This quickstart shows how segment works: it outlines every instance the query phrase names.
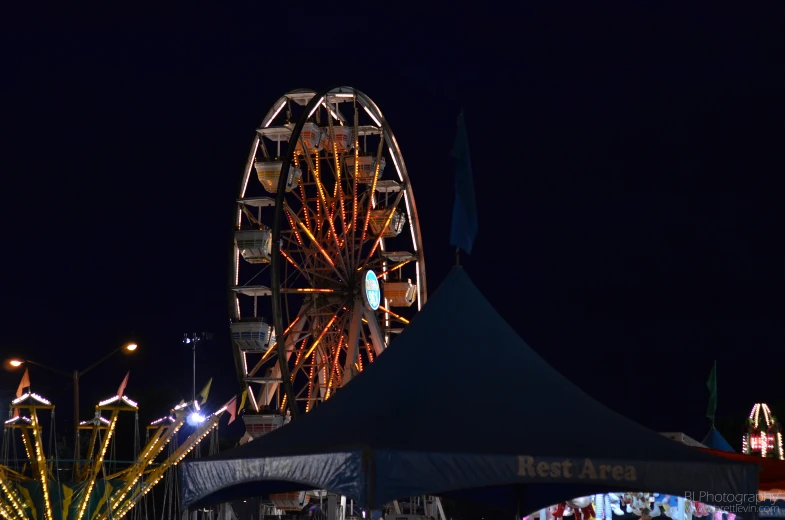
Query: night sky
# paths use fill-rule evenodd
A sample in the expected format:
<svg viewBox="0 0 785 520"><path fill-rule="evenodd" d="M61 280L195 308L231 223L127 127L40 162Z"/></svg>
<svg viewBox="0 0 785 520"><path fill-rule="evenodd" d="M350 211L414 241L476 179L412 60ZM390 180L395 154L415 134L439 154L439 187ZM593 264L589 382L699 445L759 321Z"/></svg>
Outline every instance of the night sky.
<svg viewBox="0 0 785 520"><path fill-rule="evenodd" d="M154 419L191 392L191 352L180 342L184 332L212 331L216 337L198 352L198 387L214 376L212 404L219 406L237 390L229 334L227 292L234 203L253 132L270 106L288 89L350 85L367 93L381 108L396 135L408 167L420 214L431 294L455 262L448 236L453 199L450 152L460 108L465 108L481 225L474 253L463 262L472 279L524 339L554 367L604 404L658 431L682 431L700 439L708 430L706 378L715 358L719 367L719 424L731 443L754 402L763 401L785 414L782 366L785 361L785 249L783 245L785 150L785 13L783 2L755 2L733 10L706 3L621 2L602 7L560 2L559 7L520 7L515 12L394 13L392 7L331 16L338 4L316 11L158 12L154 18L135 13L76 14L39 11L5 18L0 32L2 127L0 350L3 358L22 356L66 370L81 369L131 338L141 346L134 357L118 356L82 379L82 416L100 399L111 396L127 370L132 370L127 394L141 402L143 420ZM69 381L32 367L33 388L56 401L66 429L71 412ZM0 373L3 409L21 377L20 371ZM527 396L504 396L513 408L524 405ZM447 326L474 326L469 315Z"/></svg>

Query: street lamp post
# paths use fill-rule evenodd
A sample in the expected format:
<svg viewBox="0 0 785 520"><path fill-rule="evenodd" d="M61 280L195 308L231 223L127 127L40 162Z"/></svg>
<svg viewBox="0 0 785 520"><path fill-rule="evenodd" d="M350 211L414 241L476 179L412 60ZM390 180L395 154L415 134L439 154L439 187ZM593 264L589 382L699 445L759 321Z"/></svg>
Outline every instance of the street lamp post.
<svg viewBox="0 0 785 520"><path fill-rule="evenodd" d="M30 360L13 359L8 362L13 367L19 367L24 364L31 364L45 369L51 372L67 377L72 378L74 388L73 393L73 402L74 408L73 412L74 450L74 479L78 468L80 455L79 434L79 378L103 363L111 357L121 351L134 352L139 346L135 343L128 343L110 352L105 356L83 370L74 370L70 373Z"/></svg>
<svg viewBox="0 0 785 520"><path fill-rule="evenodd" d="M212 339L213 335L210 333L194 333L190 334L186 333L183 339L183 344L190 344L192 349L192 401L196 401L196 352L197 344L202 341Z"/></svg>

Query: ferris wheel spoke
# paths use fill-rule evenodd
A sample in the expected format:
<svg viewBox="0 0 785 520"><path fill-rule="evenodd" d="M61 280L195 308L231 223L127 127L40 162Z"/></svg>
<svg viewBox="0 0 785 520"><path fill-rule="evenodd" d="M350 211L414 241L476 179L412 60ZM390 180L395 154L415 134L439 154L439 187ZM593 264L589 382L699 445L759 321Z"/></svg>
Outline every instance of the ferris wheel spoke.
<svg viewBox="0 0 785 520"><path fill-rule="evenodd" d="M369 309L363 309L363 315L367 322L371 337L371 341L376 355L380 355L385 350L386 346L382 332L375 313Z"/></svg>
<svg viewBox="0 0 785 520"><path fill-rule="evenodd" d="M360 332L362 325L362 302L358 297L354 303L350 314L349 325L349 330L347 344L347 351L342 380L344 385L352 379L353 375L353 368L358 356L358 352Z"/></svg>
<svg viewBox="0 0 785 520"><path fill-rule="evenodd" d="M291 229L291 233L295 236L295 241L289 241L297 244L301 247L303 247L304 243L301 235L298 228L289 212L285 212L286 217Z"/></svg>
<svg viewBox="0 0 785 520"><path fill-rule="evenodd" d="M311 355L316 349L328 333L333 325L340 315L346 302L341 303L328 321L323 327L316 339L309 347L295 365L294 373L300 370Z"/></svg>
<svg viewBox="0 0 785 520"><path fill-rule="evenodd" d="M385 270L377 275L377 278L381 279L382 278L386 278L389 274L398 270L416 259L412 257L408 259L400 262L390 268Z"/></svg>
<svg viewBox="0 0 785 520"><path fill-rule="evenodd" d="M382 306L379 306L379 310L390 316L392 318L398 321L403 324L409 324L410 322L409 320L386 308Z"/></svg>
<svg viewBox="0 0 785 520"><path fill-rule="evenodd" d="M317 350L312 353L311 360L311 364L309 368L308 381L308 385L306 401L306 413L310 411L312 403L315 398L314 393L314 389L315 377L318 371L317 367L319 363L320 352Z"/></svg>
<svg viewBox="0 0 785 520"><path fill-rule="evenodd" d="M305 301L302 305L296 317L284 330L280 337L284 342L286 352L286 345L292 345L301 339L303 328L307 319L307 312L313 304L309 301ZM252 377L257 372L266 359L270 357L272 353L276 352L278 337L276 341L271 344L260 360L249 373ZM287 338L291 331L294 339L287 342Z"/></svg>
<svg viewBox="0 0 785 520"><path fill-rule="evenodd" d="M311 241L311 242L323 256L327 263L333 270L340 280L347 278L339 272L330 256L313 234L310 232L289 207L288 204L285 204L285 209L292 217L305 233Z"/></svg>
<svg viewBox="0 0 785 520"><path fill-rule="evenodd" d="M354 104L355 111L353 124L354 156L354 167L352 187L352 199L353 203L352 210L352 220L349 225L351 230L351 237L350 252L351 250L350 265L352 268L356 268L356 250L355 252L357 220L359 208L358 194L359 184L358 186L359 168L359 138L358 134L359 126L358 112L356 110L356 98ZM347 235L349 230L347 228Z"/></svg>
<svg viewBox="0 0 785 520"><path fill-rule="evenodd" d="M302 212L305 225L309 230L313 231L311 224L311 218L310 214L312 209L308 206L305 191L305 187L303 183L300 183L300 187L302 198ZM292 224L292 228L295 229L296 227L290 218L290 223Z"/></svg>
<svg viewBox="0 0 785 520"><path fill-rule="evenodd" d="M312 161L309 153L303 153L309 167L313 174L313 177L316 184L317 192L317 202L321 202L321 205L324 209L324 213L328 216L327 220L332 231L336 246L340 252L341 248L338 242L338 237L333 220L329 215L329 206L325 189L320 176L319 166L321 161L317 150L316 160ZM300 136L300 140L303 150L307 150L307 145L303 136ZM348 270L342 255L338 255L345 272ZM321 220L321 216L317 222L317 231ZM319 212L319 205L317 205L317 215ZM332 265L332 260L329 261Z"/></svg>
<svg viewBox="0 0 785 520"><path fill-rule="evenodd" d="M281 340L285 341L285 358L284 362L288 363L292 354L296 349L296 344L302 339L304 344L309 333L303 330L307 322L307 312L311 306L311 302L306 302L301 308L296 318L285 330ZM264 394L260 391L260 397L258 401L263 403L266 406L270 406L272 399L276 394L280 386L282 377L280 363L275 363L270 371L270 381L264 384L262 390L267 390ZM272 361L273 355L260 360L248 374L252 378L262 367L266 361ZM273 352L277 352L277 342L276 341L264 355L267 356Z"/></svg>
<svg viewBox="0 0 785 520"><path fill-rule="evenodd" d="M345 233L339 235L336 221L340 215L337 207L338 199L334 198L328 211L327 210L324 218L328 223L328 227L326 231L328 241L332 244L330 248L340 260L342 266L344 271L348 272L347 266L348 265L348 250L346 250ZM328 240L331 234L334 240Z"/></svg>
<svg viewBox="0 0 785 520"><path fill-rule="evenodd" d="M310 272L303 269L284 249L281 249L280 252L284 259L295 268L298 273L308 280L310 285L313 285L312 278L311 280Z"/></svg>
<svg viewBox="0 0 785 520"><path fill-rule="evenodd" d="M287 270L285 273L284 281L282 285L284 287L290 288L294 286L301 278L305 278L306 284L308 287L312 287L313 285L311 278L308 273L307 269L295 269L290 272L289 269L289 264L287 264Z"/></svg>
<svg viewBox="0 0 785 520"><path fill-rule="evenodd" d="M341 220L345 236L347 226L346 217L345 202L343 184L341 176L341 157L339 153L334 126L331 117L328 117L328 125L332 147L334 163L335 186L338 193Z"/></svg>
<svg viewBox="0 0 785 520"><path fill-rule="evenodd" d="M367 208L365 214L359 247L358 262L354 265L359 268L361 264L362 251L361 250L366 240L368 228L371 218L371 213L374 205L373 201L374 193L376 189L381 167L381 158L384 147L384 133L380 137L380 141L378 146L371 187L368 193L367 200Z"/></svg>
<svg viewBox="0 0 785 520"><path fill-rule="evenodd" d="M341 386L342 383L339 362L340 364L340 358L345 342L346 337L345 333L347 322L347 315L344 314L341 321L339 338L337 344L332 347L332 357L329 369L329 378L327 384L325 395L325 400L329 398L332 392L333 384L337 380L337 386Z"/></svg>
<svg viewBox="0 0 785 520"><path fill-rule="evenodd" d="M300 264L289 254L294 251L287 252L281 248L281 254L308 282L309 287L313 287L316 283L316 277L326 282L334 282L334 278L326 275L319 272L321 264L315 260L321 257L320 253L315 250L306 250L306 249L295 251L303 258Z"/></svg>

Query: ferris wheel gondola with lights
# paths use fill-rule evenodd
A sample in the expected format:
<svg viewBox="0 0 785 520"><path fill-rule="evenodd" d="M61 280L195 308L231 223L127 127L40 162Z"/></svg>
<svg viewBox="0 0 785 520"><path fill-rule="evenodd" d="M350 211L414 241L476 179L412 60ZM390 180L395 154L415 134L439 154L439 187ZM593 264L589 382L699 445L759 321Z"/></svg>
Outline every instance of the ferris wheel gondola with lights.
<svg viewBox="0 0 785 520"><path fill-rule="evenodd" d="M232 332L237 370L243 383L249 386L249 407L266 418L255 425L246 417L248 432L253 438L281 425L285 416L309 411L327 399L381 355L426 301L426 282L422 242L413 190L400 148L380 109L369 97L354 88L342 87L319 92L298 89L282 96L265 116L252 144L237 199L230 300Z"/></svg>

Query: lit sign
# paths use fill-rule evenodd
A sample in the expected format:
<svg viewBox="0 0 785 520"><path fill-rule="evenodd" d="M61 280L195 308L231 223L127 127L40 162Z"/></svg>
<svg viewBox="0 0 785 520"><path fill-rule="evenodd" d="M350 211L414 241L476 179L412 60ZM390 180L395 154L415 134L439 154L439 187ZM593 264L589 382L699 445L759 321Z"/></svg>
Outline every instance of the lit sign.
<svg viewBox="0 0 785 520"><path fill-rule="evenodd" d="M767 451L772 451L774 448L774 436L772 435L760 434L762 435L752 435L750 439L751 443L751 449L754 451L761 451L765 443L765 447Z"/></svg>
<svg viewBox="0 0 785 520"><path fill-rule="evenodd" d="M364 282L364 289L366 297L366 301L372 310L376 310L379 308L381 297L381 293L377 277L372 270L368 270L365 275Z"/></svg>

